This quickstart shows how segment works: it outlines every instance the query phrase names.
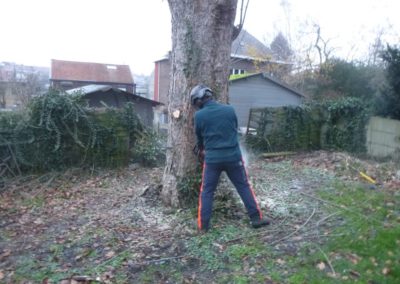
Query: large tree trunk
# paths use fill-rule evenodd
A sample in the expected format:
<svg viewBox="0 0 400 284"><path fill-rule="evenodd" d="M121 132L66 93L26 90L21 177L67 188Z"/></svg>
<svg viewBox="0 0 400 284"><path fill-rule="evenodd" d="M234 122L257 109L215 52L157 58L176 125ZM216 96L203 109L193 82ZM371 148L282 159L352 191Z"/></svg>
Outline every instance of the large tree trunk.
<svg viewBox="0 0 400 284"><path fill-rule="evenodd" d="M226 102L228 98L228 82L231 45L237 4L237 0L168 0L172 19L172 30L171 77L168 100L169 123L168 136L167 159L163 179L162 200L168 205L179 206L178 187L183 178L192 173L197 165L192 151L195 141L193 129L193 110L190 104L189 94L192 87L200 83L206 84L213 89L218 100Z"/></svg>

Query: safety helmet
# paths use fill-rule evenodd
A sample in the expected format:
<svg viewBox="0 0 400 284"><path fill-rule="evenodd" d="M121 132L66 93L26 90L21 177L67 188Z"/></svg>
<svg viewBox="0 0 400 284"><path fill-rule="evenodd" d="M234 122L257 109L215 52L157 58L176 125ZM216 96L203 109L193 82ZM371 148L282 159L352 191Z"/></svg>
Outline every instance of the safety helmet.
<svg viewBox="0 0 400 284"><path fill-rule="evenodd" d="M194 105L197 99L201 99L205 97L211 97L213 93L213 91L209 88L206 86L202 84L199 84L192 89L190 95L191 104Z"/></svg>

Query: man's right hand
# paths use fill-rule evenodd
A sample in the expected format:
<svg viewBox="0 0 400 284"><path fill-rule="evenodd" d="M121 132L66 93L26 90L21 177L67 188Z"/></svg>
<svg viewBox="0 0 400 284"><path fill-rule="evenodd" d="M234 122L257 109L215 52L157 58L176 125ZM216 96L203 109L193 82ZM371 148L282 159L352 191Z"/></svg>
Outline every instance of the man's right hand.
<svg viewBox="0 0 400 284"><path fill-rule="evenodd" d="M203 149L197 145L195 145L194 149L193 147L193 152L197 157L200 163L203 163L204 162L204 158L205 154Z"/></svg>
<svg viewBox="0 0 400 284"><path fill-rule="evenodd" d="M197 156L200 163L203 164L204 162L205 155L205 151L204 150L200 150Z"/></svg>

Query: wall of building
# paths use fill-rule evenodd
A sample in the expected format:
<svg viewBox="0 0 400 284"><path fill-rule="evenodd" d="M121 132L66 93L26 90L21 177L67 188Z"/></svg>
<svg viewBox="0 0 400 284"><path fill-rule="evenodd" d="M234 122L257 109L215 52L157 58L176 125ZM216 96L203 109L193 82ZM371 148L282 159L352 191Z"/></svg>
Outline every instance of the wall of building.
<svg viewBox="0 0 400 284"><path fill-rule="evenodd" d="M157 71L154 75L158 77L154 79L156 83L155 82L154 88L157 88L157 90L154 90L155 97L153 99L160 102L164 104L167 104L168 100L169 84L170 80L170 70L171 66L170 61L166 59L167 60L163 60L156 62L156 67ZM158 83L158 89L157 86L157 81Z"/></svg>
<svg viewBox="0 0 400 284"><path fill-rule="evenodd" d="M386 157L391 156L396 153L400 156L400 121L396 120L383 118L379 117L372 117L369 122L367 129L367 150L370 155L377 157Z"/></svg>
<svg viewBox="0 0 400 284"><path fill-rule="evenodd" d="M166 59L155 62L154 83L154 95L152 99L160 102L166 105L168 102L168 94L169 90L170 74L171 64L169 59ZM243 71L245 73L256 73L266 68L267 63L259 63L257 67L255 66L253 61L249 60L236 58L232 58L231 63L230 70L234 70L232 69Z"/></svg>
<svg viewBox="0 0 400 284"><path fill-rule="evenodd" d="M112 90L104 92L103 91L95 92L85 95L84 97L88 102L90 107L96 107L100 108L105 106L100 102L104 102L108 106L120 108L124 106L125 103L129 102L133 102L135 105L135 110L145 125L151 127L153 124L153 116L154 118L152 102L150 102L126 93L118 93Z"/></svg>
<svg viewBox="0 0 400 284"><path fill-rule="evenodd" d="M302 97L287 89L265 78L261 75L243 79L231 81L229 88L229 103L234 107L238 117L239 127L247 127L250 108L271 107L276 107L288 105L300 105L302 102Z"/></svg>

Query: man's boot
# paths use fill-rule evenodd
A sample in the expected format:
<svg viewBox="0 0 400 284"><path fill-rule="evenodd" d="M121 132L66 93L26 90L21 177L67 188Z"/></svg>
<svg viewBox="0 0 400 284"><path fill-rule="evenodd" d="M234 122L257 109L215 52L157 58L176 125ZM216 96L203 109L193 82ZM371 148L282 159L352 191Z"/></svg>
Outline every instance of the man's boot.
<svg viewBox="0 0 400 284"><path fill-rule="evenodd" d="M262 219L255 219L251 221L251 226L254 228L258 228L269 225L270 223L270 221L269 220L265 218L260 218Z"/></svg>

